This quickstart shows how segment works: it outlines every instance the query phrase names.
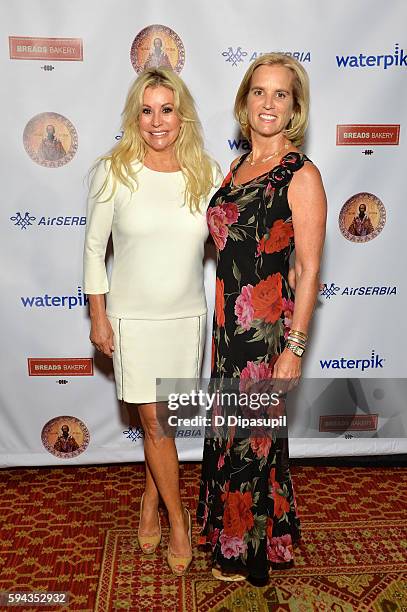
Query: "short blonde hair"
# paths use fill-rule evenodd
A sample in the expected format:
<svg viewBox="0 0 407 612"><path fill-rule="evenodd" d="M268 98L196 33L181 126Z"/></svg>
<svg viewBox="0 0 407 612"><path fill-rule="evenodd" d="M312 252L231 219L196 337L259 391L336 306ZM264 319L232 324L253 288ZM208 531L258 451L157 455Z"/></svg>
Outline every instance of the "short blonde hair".
<svg viewBox="0 0 407 612"><path fill-rule="evenodd" d="M307 73L302 65L296 59L283 53L276 53L263 54L259 57L251 64L246 72L240 85L235 99L234 114L236 119L240 125L241 129L243 135L250 140L250 126L248 121L247 104L247 99L254 71L260 66L265 65L278 65L283 66L291 70L295 77L293 83L294 109L293 117L284 131L284 135L296 146L301 145L304 139L306 129L308 124L309 108L309 81Z"/></svg>
<svg viewBox="0 0 407 612"><path fill-rule="evenodd" d="M141 73L130 87L122 115L122 138L108 154L99 159L110 161L110 172L97 195L101 195L106 189L111 174L113 185L112 193L108 197L112 197L118 182L127 186L133 192L135 183L137 187L137 174L140 169L131 164L135 161L139 161L142 165L147 151L147 147L141 135L139 125L139 118L142 111L145 88L163 86L174 92L174 109L181 122L181 128L175 144L175 155L185 178L186 185L185 196L186 202L192 211L198 211L202 198L208 195L213 183L213 167L214 163L205 152L201 126L192 96L182 79L169 68L160 67L148 69Z"/></svg>

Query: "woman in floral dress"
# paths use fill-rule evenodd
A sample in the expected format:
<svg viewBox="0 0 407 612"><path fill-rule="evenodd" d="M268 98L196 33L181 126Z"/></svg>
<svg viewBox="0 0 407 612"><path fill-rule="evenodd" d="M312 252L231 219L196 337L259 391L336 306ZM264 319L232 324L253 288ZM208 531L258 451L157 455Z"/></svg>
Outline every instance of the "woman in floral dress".
<svg viewBox="0 0 407 612"><path fill-rule="evenodd" d="M326 200L319 171L297 147L302 143L307 125L309 100L307 73L298 61L282 54L274 53L261 56L250 66L239 88L235 103L235 114L243 133L251 141L252 149L232 163L231 171L210 203L207 214L208 226L217 250L216 293L212 349L212 381L221 384L228 379L236 379L240 385L269 381L282 387L284 381L296 382L301 375L301 357L306 345L307 332L318 292L320 262L325 232ZM210 429L205 440L197 517L202 525L201 542L212 544L215 577L225 580L248 578L256 587L267 584L270 565L284 567L292 563L294 546L300 538L300 527L289 468L287 435L278 434L269 427L261 427L238 436L235 427L229 426L220 434L216 428ZM295 246L295 298L288 281L290 255Z"/></svg>

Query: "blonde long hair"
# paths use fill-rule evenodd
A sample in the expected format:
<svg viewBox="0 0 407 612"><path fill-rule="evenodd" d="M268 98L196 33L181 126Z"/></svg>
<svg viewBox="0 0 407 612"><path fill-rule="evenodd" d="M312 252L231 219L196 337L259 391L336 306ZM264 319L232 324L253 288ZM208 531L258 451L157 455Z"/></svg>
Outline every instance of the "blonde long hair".
<svg viewBox="0 0 407 612"><path fill-rule="evenodd" d="M110 176L112 180L112 189L105 202L113 196L117 188L118 182L124 185L133 193L138 186L137 175L141 169L147 150L147 146L141 135L138 120L142 110L144 92L147 87L154 87L163 86L173 91L174 97L174 109L181 121L181 128L175 144L175 155L185 179L185 202L190 208L191 212L199 211L201 199L209 194L210 189L214 186L213 170L215 162L205 152L201 126L192 96L182 79L169 68L160 67L145 70L134 82L130 87L122 115L122 138L107 155L100 157L98 161L105 160L110 163L109 173L96 196L100 197L106 191ZM139 161L140 165L135 167L133 161Z"/></svg>
<svg viewBox="0 0 407 612"><path fill-rule="evenodd" d="M308 123L309 111L309 81L307 73L302 65L295 58L279 52L260 55L249 67L246 72L240 85L236 96L234 110L235 118L239 122L243 135L250 140L250 126L248 121L247 106L247 97L250 89L251 79L256 68L262 65L281 65L291 70L294 74L293 89L294 105L293 116L284 132L285 137L289 140L296 146L302 145Z"/></svg>

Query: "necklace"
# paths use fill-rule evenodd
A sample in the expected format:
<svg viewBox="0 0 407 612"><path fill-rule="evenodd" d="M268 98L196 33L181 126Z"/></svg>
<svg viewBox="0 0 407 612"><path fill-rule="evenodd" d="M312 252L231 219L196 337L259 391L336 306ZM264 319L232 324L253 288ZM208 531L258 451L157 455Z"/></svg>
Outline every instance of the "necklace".
<svg viewBox="0 0 407 612"><path fill-rule="evenodd" d="M276 151L270 155L261 159L253 161L253 151L251 151L250 155L244 160L252 166L260 163L264 163L269 160L278 155L290 147L290 143L286 143L283 148L280 149Z"/></svg>

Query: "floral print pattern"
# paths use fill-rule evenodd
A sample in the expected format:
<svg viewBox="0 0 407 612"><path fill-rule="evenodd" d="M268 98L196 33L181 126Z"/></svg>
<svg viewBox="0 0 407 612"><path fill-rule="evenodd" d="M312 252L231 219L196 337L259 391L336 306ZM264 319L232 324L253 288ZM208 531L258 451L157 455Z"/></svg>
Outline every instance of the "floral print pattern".
<svg viewBox="0 0 407 612"><path fill-rule="evenodd" d="M216 246L220 250L224 250L229 233L228 227L237 221L239 215L238 206L234 203L229 203L209 208L207 214L207 219L209 230Z"/></svg>
<svg viewBox="0 0 407 612"><path fill-rule="evenodd" d="M294 247L294 232L287 194L292 175L309 159L298 153L288 153L270 172L240 185L235 184L236 171L247 155L243 155L211 201L207 213L208 227L217 249L216 291L212 346L212 380L238 379L240 392L272 378L274 364L284 347L290 329L294 307L294 295L288 283L289 258ZM213 426L205 439L200 494L197 515L202 525L201 542L212 545L214 563L232 571L245 570L257 577L266 576L270 563L282 567L293 560L293 548L300 538L300 526L289 468L287 437L274 435L263 427L252 428L247 437L237 436L235 426L229 426L221 437ZM212 425L221 408L215 403L212 410ZM282 400L272 415L284 413Z"/></svg>
<svg viewBox="0 0 407 612"><path fill-rule="evenodd" d="M246 331L250 329L254 316L254 310L252 302L252 294L253 286L249 284L242 288L241 292L236 300L234 310L235 314L237 317L237 323Z"/></svg>

